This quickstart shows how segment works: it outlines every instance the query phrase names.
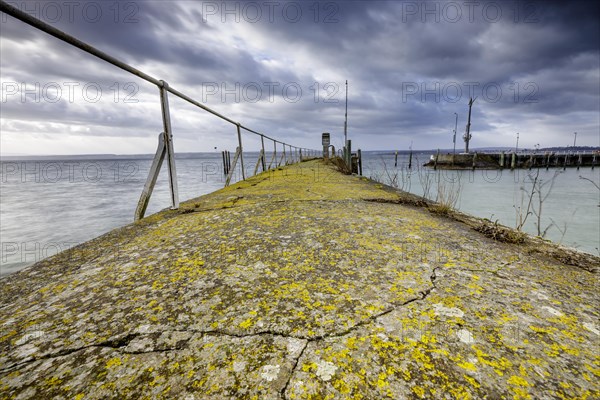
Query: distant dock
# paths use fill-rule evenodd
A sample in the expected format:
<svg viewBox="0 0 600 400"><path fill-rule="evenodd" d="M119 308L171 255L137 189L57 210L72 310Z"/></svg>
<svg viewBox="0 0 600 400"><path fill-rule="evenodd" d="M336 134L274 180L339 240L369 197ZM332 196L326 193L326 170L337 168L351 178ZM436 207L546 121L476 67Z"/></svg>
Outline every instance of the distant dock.
<svg viewBox="0 0 600 400"><path fill-rule="evenodd" d="M430 159L425 165L429 167L444 169L503 169L558 168L562 169L571 168L590 167L595 168L600 162L600 151L578 152L572 152L564 151L562 152L500 152L492 153L474 152L467 154L438 153L431 155Z"/></svg>
<svg viewBox="0 0 600 400"><path fill-rule="evenodd" d="M564 248L473 217L440 211L436 205L361 177L344 175L318 159L270 170L215 192L183 203L178 210L163 210L0 280L0 398L137 399L305 399L392 398L396 399L487 398L600 398L597 344L600 338L597 257Z"/></svg>

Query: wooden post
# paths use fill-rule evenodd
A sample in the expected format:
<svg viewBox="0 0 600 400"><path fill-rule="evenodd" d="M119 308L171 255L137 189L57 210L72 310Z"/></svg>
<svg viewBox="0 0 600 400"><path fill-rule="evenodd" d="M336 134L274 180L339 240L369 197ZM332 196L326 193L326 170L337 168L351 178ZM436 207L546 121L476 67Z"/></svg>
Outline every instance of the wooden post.
<svg viewBox="0 0 600 400"><path fill-rule="evenodd" d="M361 149L359 149L357 150L358 162L358 171L360 176L362 176L362 156Z"/></svg>
<svg viewBox="0 0 600 400"><path fill-rule="evenodd" d="M475 170L476 166L477 153L475 152L473 155L472 165L472 169Z"/></svg>
<svg viewBox="0 0 600 400"><path fill-rule="evenodd" d="M351 140L347 140L346 151L346 159L345 161L347 166L350 171L352 171L351 151Z"/></svg>
<svg viewBox="0 0 600 400"><path fill-rule="evenodd" d="M410 149L409 158L409 163L408 167L410 171L412 168L412 148Z"/></svg>
<svg viewBox="0 0 600 400"><path fill-rule="evenodd" d="M578 157L577 170L579 170L582 163L582 156L580 153Z"/></svg>
<svg viewBox="0 0 600 400"><path fill-rule="evenodd" d="M500 168L502 169L504 168L505 154L503 150L500 155L500 160L499 165L500 163Z"/></svg>
<svg viewBox="0 0 600 400"><path fill-rule="evenodd" d="M531 170L533 166L535 161L534 156L533 154L530 155L529 164L529 170Z"/></svg>
<svg viewBox="0 0 600 400"><path fill-rule="evenodd" d="M437 170L437 166L439 154L439 149L437 149L435 158L434 159L434 170Z"/></svg>
<svg viewBox="0 0 600 400"><path fill-rule="evenodd" d="M511 158L511 170L514 170L516 166L516 153L513 152Z"/></svg>
<svg viewBox="0 0 600 400"><path fill-rule="evenodd" d="M224 174L226 177L227 173L226 164L226 160L225 151L220 152L222 153L223 169Z"/></svg>
<svg viewBox="0 0 600 400"><path fill-rule="evenodd" d="M240 147L237 147L236 150L236 154L235 152L233 163L226 178L225 186L229 186L232 176L235 170L235 167L237 163L238 158L240 157L241 151Z"/></svg>
<svg viewBox="0 0 600 400"><path fill-rule="evenodd" d="M166 153L166 147L164 141L164 133L159 133L159 142L156 153L151 165L147 179L134 214L134 220L137 221L143 218L149 202L152 193Z"/></svg>
<svg viewBox="0 0 600 400"><path fill-rule="evenodd" d="M394 166L397 167L398 152L396 149L395 154L395 162Z"/></svg>

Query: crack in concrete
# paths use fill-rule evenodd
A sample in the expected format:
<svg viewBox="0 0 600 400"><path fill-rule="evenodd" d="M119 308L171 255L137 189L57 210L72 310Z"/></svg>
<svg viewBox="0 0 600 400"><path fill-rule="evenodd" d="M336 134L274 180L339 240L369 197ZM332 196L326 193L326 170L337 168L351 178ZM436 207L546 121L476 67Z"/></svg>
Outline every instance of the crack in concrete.
<svg viewBox="0 0 600 400"><path fill-rule="evenodd" d="M32 357L23 361L13 364L0 370L0 374L12 371L24 365L33 363L39 361L54 358L65 356L94 347L107 347L117 349L124 347L132 340L139 335L129 333L109 339L103 342L90 344L90 345L80 347L72 349L62 349L54 353L50 353L39 357Z"/></svg>
<svg viewBox="0 0 600 400"><path fill-rule="evenodd" d="M170 330L159 332L152 332L144 334L140 333L128 333L111 338L99 343L95 343L72 349L63 349L56 352L18 362L0 370L0 374L8 373L28 364L43 360L65 356L92 348L97 347L105 347L114 349L129 354L142 354L160 352L178 351L184 349L191 338L179 340L175 346L157 349L153 348L148 350L132 351L123 350L136 338L149 336L153 334L162 334L167 332L176 333L178 332L183 333L198 334L204 336L225 336L239 338L258 337L267 335L289 339L305 340L306 342L300 354L296 359L295 363L289 378L282 392L282 397L285 398L284 393L292 377L300 358L304 352L309 343L320 341L326 339L342 337L347 335L354 331L375 321L379 318L388 314L397 309L413 302L424 300L436 286L435 282L437 278L436 270L442 267L435 267L432 271L430 278L432 286L424 290L419 292L420 296L409 299L399 304L391 303L391 305L379 313L372 315L365 319L342 331L323 334L324 335L312 336L293 335L285 333L267 330L245 334L241 334L220 330L196 331L198 330Z"/></svg>
<svg viewBox="0 0 600 400"><path fill-rule="evenodd" d="M291 370L284 386L280 392L280 397L285 400L287 400L287 396L285 394L294 374L298 366L299 361L300 359L303 355L310 342L310 341L307 340L299 354L296 358L294 362L294 364Z"/></svg>

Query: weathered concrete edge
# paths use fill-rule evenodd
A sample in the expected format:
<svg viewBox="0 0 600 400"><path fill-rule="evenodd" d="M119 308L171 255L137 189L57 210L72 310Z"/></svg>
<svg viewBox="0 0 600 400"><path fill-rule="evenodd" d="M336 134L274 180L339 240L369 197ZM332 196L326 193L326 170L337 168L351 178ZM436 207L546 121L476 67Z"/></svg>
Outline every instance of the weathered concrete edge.
<svg viewBox="0 0 600 400"><path fill-rule="evenodd" d="M415 207L424 208L431 212L454 221L460 222L490 238L497 241L522 247L526 253L532 255L536 254L548 256L557 261L564 264L577 267L591 273L598 273L598 265L600 265L600 257L535 236L492 221L486 218L482 218L470 215L454 209L446 211L440 211L440 204L425 198L365 177L361 177L389 192L400 195L397 201L387 199L371 199L367 201L402 204Z"/></svg>

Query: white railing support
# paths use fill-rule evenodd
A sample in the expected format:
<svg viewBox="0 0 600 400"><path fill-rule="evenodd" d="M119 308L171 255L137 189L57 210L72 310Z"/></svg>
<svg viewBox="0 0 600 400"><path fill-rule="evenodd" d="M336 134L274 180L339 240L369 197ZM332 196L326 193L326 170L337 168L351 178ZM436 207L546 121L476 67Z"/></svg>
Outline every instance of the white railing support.
<svg viewBox="0 0 600 400"><path fill-rule="evenodd" d="M177 178L176 173L174 149L173 148L173 137L172 133L168 97L168 86L167 82L161 80L160 94L161 102L161 107L164 132L164 139L166 147L166 153L169 178L169 182L171 201L171 208L176 210L179 206L179 202Z"/></svg>

